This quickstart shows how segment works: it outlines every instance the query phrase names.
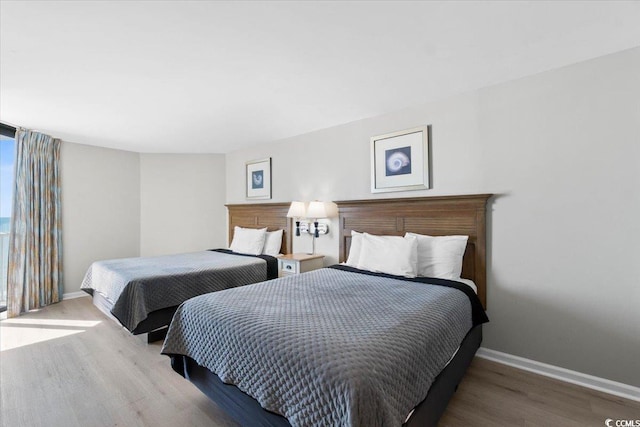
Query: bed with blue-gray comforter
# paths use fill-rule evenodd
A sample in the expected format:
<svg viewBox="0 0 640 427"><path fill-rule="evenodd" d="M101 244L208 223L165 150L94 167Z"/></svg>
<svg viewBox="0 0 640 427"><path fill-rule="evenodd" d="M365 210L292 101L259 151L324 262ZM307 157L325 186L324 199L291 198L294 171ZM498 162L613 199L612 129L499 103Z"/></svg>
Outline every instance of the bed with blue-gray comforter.
<svg viewBox="0 0 640 427"><path fill-rule="evenodd" d="M282 415L291 426L401 426L417 405L425 399L435 379L452 358L471 329L488 320L476 295L468 286L447 280L422 278L408 279L363 271L344 266L333 267L189 299L179 307L169 328L162 352L172 357L172 367L187 378L186 362L191 361L213 373L224 383L232 385L259 403L266 411Z"/></svg>
<svg viewBox="0 0 640 427"><path fill-rule="evenodd" d="M208 293L259 282L277 277L277 259L267 255L256 256L240 254L224 249L218 249L198 252L148 257L125 258L93 262L87 271L81 286L82 290L92 295L99 294L104 305L101 309L109 312L125 327L134 334L145 333L160 327L167 326L178 305L190 298Z"/></svg>

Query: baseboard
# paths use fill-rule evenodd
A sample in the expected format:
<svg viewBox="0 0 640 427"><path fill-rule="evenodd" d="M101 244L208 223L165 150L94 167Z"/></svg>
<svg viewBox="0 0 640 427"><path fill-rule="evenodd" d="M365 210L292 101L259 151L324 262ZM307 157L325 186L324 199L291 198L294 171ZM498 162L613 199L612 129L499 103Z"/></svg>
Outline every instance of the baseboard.
<svg viewBox="0 0 640 427"><path fill-rule="evenodd" d="M82 297L87 297L90 295L83 291L77 291L75 292L67 293L63 294L63 300L72 299Z"/></svg>
<svg viewBox="0 0 640 427"><path fill-rule="evenodd" d="M563 368L548 364L543 363L517 356L481 347L477 352L476 356L489 360L559 380L628 399L636 401L640 401L640 388L625 384Z"/></svg>

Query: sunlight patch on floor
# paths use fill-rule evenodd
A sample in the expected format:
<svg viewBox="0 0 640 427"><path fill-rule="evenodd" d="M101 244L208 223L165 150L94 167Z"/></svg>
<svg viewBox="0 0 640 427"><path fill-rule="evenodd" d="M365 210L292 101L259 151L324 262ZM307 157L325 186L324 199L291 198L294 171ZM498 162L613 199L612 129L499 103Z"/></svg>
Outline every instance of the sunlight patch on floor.
<svg viewBox="0 0 640 427"><path fill-rule="evenodd" d="M44 319L22 318L3 319L0 323L0 352L47 341L57 339L84 332L88 329L97 325L102 321L71 320L65 319Z"/></svg>
<svg viewBox="0 0 640 427"><path fill-rule="evenodd" d="M12 324L31 325L54 326L83 327L93 327L102 322L100 321L77 320L65 319L45 319L23 318L10 318L2 321L2 325Z"/></svg>

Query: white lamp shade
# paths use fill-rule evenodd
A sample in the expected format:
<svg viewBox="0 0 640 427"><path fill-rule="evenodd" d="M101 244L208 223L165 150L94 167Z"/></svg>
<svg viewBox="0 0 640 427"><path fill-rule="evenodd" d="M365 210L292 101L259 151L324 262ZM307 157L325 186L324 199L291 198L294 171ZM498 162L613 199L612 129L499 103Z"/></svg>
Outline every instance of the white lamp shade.
<svg viewBox="0 0 640 427"><path fill-rule="evenodd" d="M291 205L287 214L287 217L292 218L301 218L305 217L306 213L306 205L304 202L296 201L292 201Z"/></svg>
<svg viewBox="0 0 640 427"><path fill-rule="evenodd" d="M316 219L321 218L325 218L328 216L326 207L324 202L316 201L312 201L309 205L307 212L307 217Z"/></svg>

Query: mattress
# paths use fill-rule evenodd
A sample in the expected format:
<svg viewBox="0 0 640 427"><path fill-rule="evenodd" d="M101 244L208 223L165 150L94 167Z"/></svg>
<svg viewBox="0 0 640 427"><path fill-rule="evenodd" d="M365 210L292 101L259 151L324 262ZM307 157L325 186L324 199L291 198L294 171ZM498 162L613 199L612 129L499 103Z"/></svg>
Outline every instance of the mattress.
<svg viewBox="0 0 640 427"><path fill-rule="evenodd" d="M273 276L273 270L277 271L277 259L267 256L246 256L225 251L204 251L198 252L152 257L127 258L94 262L89 268L80 289L92 294L97 291L111 306L111 314L119 320L121 324L132 332L153 312L177 306L187 299L207 293L263 281Z"/></svg>
<svg viewBox="0 0 640 427"><path fill-rule="evenodd" d="M177 311L168 332L162 352L173 357L174 362L185 356L214 373L225 383L232 384L256 400L267 410L285 416L292 426L315 425L376 426L401 425L413 408L423 400L436 376L443 370L472 327L488 320L475 294L467 285L440 279L418 280L365 272L348 267L334 267L198 297L185 302ZM180 363L173 363L174 369L184 375Z"/></svg>

